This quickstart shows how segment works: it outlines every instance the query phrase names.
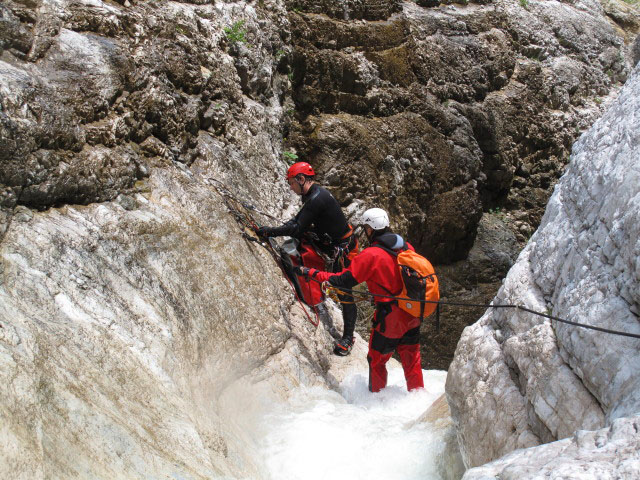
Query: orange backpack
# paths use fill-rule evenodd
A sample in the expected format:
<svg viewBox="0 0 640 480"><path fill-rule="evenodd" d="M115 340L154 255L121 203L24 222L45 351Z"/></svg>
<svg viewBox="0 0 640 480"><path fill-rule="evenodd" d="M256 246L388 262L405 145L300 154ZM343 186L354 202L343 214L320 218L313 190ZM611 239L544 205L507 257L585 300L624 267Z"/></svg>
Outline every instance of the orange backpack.
<svg viewBox="0 0 640 480"><path fill-rule="evenodd" d="M407 249L398 252L378 245L376 245L395 257L401 274L403 285L403 289L397 296L399 297L397 301L399 307L413 316L422 319L430 315L436 310L440 296L439 291L439 283L432 264L424 257L414 251ZM424 300L435 303L424 303Z"/></svg>

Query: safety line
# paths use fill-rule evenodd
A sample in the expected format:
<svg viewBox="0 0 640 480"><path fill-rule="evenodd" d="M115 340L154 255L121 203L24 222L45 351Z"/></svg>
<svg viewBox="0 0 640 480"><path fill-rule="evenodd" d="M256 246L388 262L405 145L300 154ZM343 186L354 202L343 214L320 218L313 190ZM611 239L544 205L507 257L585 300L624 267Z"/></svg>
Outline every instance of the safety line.
<svg viewBox="0 0 640 480"><path fill-rule="evenodd" d="M221 196L226 207L229 212L236 221L243 229L241 234L245 240L256 243L266 249L269 254L273 259L292 289L295 298L300 305L307 319L313 326L317 328L320 321L317 314L314 309L316 316L316 321L314 322L297 293L294 285L287 275L278 254L270 244L248 234L244 229L255 232L259 226L248 212L242 212L237 208L232 207L229 201L234 202L246 210L252 211L277 220L276 218L264 212L262 212L247 202L243 201L230 192L221 182L215 179L205 179L205 183L210 186ZM214 180L215 184L209 182Z"/></svg>
<svg viewBox="0 0 640 480"><path fill-rule="evenodd" d="M552 320L570 325L602 332L622 336L633 338L640 339L640 334L617 331L571 321L532 310L519 305L503 304L494 305L492 304L475 304L458 302L442 301L416 300L416 302L455 306L485 308L513 308ZM206 178L205 183L213 187L223 198L232 200L246 209L276 220L279 220L272 215L259 210L254 206L247 202L243 201L233 194L223 183L216 179L212 178ZM258 240L251 238L243 231L245 238L255 242L267 249L278 265L283 271L284 276L290 284L294 291L294 295L302 307L310 323L317 327L319 322L313 322L308 314L286 274L276 255L275 251L272 251L273 247L264 244ZM241 213L225 202L228 209L240 224L241 223L253 230L257 228L255 221L247 214L249 219L243 218ZM387 298L397 300L403 299L400 297L387 295L377 294L339 287L331 287L335 289L347 293L362 295L373 297Z"/></svg>
<svg viewBox="0 0 640 480"><path fill-rule="evenodd" d="M494 308L513 308L537 315L543 317L563 323L575 326L611 334L640 339L640 334L617 331L571 321L547 314L541 313L519 305L511 304L476 304L445 301L415 300L416 302L443 305L447 305L469 307ZM355 293L368 296L372 298L377 297L398 300L406 300L406 298L388 295L377 294L373 294L369 292L358 291L341 287L337 287L331 286L331 288L344 292Z"/></svg>

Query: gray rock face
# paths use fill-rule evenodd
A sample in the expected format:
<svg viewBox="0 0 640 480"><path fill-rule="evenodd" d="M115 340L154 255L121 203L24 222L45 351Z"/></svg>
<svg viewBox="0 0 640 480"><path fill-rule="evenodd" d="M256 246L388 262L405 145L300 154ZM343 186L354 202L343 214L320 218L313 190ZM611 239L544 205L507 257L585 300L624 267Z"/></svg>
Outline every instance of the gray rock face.
<svg viewBox="0 0 640 480"><path fill-rule="evenodd" d="M323 327L314 328L292 304L293 295L266 250L244 240L217 193L204 184L204 178L176 168L155 169L146 182L146 192L114 202L16 214L0 248L0 453L0 477L18 479L73 478L125 478L174 476L191 479L230 477L262 478L261 460L252 454L252 440L244 437L263 401L281 398L300 385L335 386L350 367L366 371L366 342L359 340L349 361L332 364L332 338Z"/></svg>
<svg viewBox="0 0 640 480"><path fill-rule="evenodd" d="M291 290L265 249L243 239L241 230L212 186L220 184L274 215L295 206L281 177L288 165L281 160L287 76L278 70L286 61L286 16L281 2L206 4L173 3L8 2L0 4L0 181L2 185L0 263L0 473L1 479L176 477L194 479L247 476L258 479L264 473L245 434L262 401L280 397L301 384L333 386L350 367L366 370L366 342L358 341L353 359L332 365L332 339L322 326L316 330L294 306ZM261 223L267 218L252 212Z"/></svg>
<svg viewBox="0 0 640 480"><path fill-rule="evenodd" d="M288 80L282 69L287 60L287 20L282 2L263 2L256 8L242 2L221 4L145 3L124 6L93 1L17 2L10 0L0 5L0 102L0 184L5 214L17 204L40 209L67 204L86 204L114 199L119 193L135 192L135 182L148 176L150 168L175 161L190 165L213 138L224 146L253 142L244 163L262 164L252 158L274 154L270 144L279 141L283 118L283 102ZM229 168L241 157L230 148L227 153ZM246 169L253 176L256 169Z"/></svg>
<svg viewBox="0 0 640 480"><path fill-rule="evenodd" d="M640 417L616 419L610 427L595 431L578 431L570 438L523 451L517 451L494 462L466 471L463 480L489 480L493 479L514 480L525 478L575 478L599 480L631 480L637 478L640 471Z"/></svg>
<svg viewBox="0 0 640 480"><path fill-rule="evenodd" d="M603 333L547 320L522 311L491 309L475 324L464 331L447 379L447 397L456 424L465 462L468 467L477 466L500 457L518 448L530 447L568 437L578 430L594 430L640 412L640 357L637 339ZM638 258L640 235L637 218L640 207L640 171L637 160L640 155L640 67L636 68L616 102L575 145L568 170L556 187L541 225L509 273L494 302L498 304L515 304L585 324L636 334L640 333L640 308ZM544 458L526 451L495 467L520 478L537 478L538 467L555 455L562 458L574 456L573 465L595 472L601 467L592 466L579 450L560 442L543 448ZM614 460L611 452L610 464L601 478L634 478L640 475L640 463ZM634 438L617 436L612 445L626 444L623 451L638 459L637 429ZM636 426L637 420L621 422Z"/></svg>

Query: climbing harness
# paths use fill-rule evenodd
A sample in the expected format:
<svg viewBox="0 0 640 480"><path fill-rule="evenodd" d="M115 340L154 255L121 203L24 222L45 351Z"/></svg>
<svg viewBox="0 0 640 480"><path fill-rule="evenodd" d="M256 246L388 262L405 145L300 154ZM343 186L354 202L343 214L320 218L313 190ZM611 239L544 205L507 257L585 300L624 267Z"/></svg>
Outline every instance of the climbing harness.
<svg viewBox="0 0 640 480"><path fill-rule="evenodd" d="M300 305L307 319L313 326L317 328L319 324L319 319L316 311L316 320L314 321L304 305L299 292L294 284L289 277L283 263L282 259L277 250L277 244L271 239L268 241L261 240L255 233L259 226L252 216L249 212L254 212L272 219L278 221L280 220L274 216L259 210L254 206L247 202L240 199L232 193L220 181L210 178L205 178L204 182L213 188L221 197L226 207L229 212L240 226L242 231L241 235L246 240L257 244L265 248L278 266L289 284L293 290L294 296Z"/></svg>
<svg viewBox="0 0 640 480"><path fill-rule="evenodd" d="M446 301L441 300L437 301L420 300L420 302L433 304L437 304L436 313L436 329L439 330L439 325L440 305L446 305L468 307L493 308L511 308L523 311L559 322L579 327L617 335L640 339L640 334L612 330L576 322L540 312L535 311L520 305L510 304L477 304ZM342 287L335 287L330 285L326 285L323 290L335 301L339 303L338 294L350 293L354 297L356 302L367 300L371 300L375 297L392 299L397 301L401 297L390 295L373 294L365 291L359 291Z"/></svg>

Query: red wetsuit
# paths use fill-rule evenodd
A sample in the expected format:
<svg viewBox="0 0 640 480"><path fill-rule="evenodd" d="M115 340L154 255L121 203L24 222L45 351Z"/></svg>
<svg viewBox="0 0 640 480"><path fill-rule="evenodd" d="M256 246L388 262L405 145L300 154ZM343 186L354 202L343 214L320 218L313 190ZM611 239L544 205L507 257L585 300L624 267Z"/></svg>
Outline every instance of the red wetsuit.
<svg viewBox="0 0 640 480"><path fill-rule="evenodd" d="M398 295L402 289L402 281L400 272L394 257L383 249L374 247L379 243L384 244L388 249L390 244L404 241L398 235L386 233L353 259L350 266L339 273L319 272L311 272L314 278L321 282L327 281L331 284L340 287L350 288L359 283L366 282L369 292L375 296L376 310L369 345L369 349L367 358L369 363L369 391L378 392L387 385L387 373L386 364L396 349L400 357L403 368L408 390L424 388L419 343L419 334L420 320L399 308L396 302L375 295ZM407 248L414 250L410 244L404 244Z"/></svg>

